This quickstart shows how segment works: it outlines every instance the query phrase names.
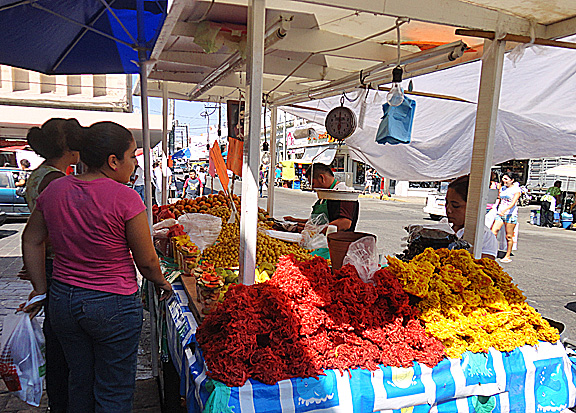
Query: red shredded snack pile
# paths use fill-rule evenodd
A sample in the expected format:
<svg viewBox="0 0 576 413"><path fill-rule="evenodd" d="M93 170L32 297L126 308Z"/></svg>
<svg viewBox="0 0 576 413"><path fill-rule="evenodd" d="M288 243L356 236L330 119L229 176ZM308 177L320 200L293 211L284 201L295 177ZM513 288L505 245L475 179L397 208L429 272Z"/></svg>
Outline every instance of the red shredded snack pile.
<svg viewBox="0 0 576 413"><path fill-rule="evenodd" d="M378 369L378 364L400 367L411 367L414 360L432 367L445 357L444 347L440 341L428 335L416 317L418 311L409 305L409 298L396 278L383 268L374 274L373 284L362 282L353 266L347 265L333 275L325 259L317 258L304 262L298 262L287 256L281 258L276 272L270 281L252 286L237 285L230 288L223 303L203 321L196 334L211 376L229 386L242 386L249 377L268 384L295 377L317 377L326 369L346 370L356 368Z"/></svg>

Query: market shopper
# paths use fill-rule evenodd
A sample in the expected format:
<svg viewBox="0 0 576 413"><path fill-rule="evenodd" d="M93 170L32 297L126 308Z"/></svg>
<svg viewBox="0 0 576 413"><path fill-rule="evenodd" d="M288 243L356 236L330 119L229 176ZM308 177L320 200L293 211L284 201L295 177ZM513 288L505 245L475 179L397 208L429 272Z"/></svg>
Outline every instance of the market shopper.
<svg viewBox="0 0 576 413"><path fill-rule="evenodd" d="M511 262L511 256L514 240L514 231L518 221L518 201L522 192L515 174L511 172L506 172L501 176L502 186L499 193L499 198L496 217L491 229L496 237L503 226L504 226L506 234L507 248L506 254L500 261L506 263Z"/></svg>
<svg viewBox="0 0 576 413"><path fill-rule="evenodd" d="M465 229L465 223L469 182L469 174L456 179L449 184L446 196L446 212L448 220L459 239L463 237ZM498 251L498 243L495 236L488 227L484 226L484 230L482 250L482 258L486 258L495 259Z"/></svg>
<svg viewBox="0 0 576 413"><path fill-rule="evenodd" d="M545 227L554 227L554 214L557 205L561 204L561 181L557 180L552 187L548 188L548 189L541 199L540 220L540 226Z"/></svg>
<svg viewBox="0 0 576 413"><path fill-rule="evenodd" d="M183 198L190 199L194 199L199 196L202 192L203 185L196 175L196 171L192 170L189 174L189 178L187 178L184 184L183 189Z"/></svg>
<svg viewBox="0 0 576 413"><path fill-rule="evenodd" d="M150 235L145 207L137 193L123 184L128 182L136 164L136 144L130 132L120 125L110 122L100 122L91 126L85 135L71 137L68 142L70 150L79 150L81 159L88 168L87 172L78 176L69 176L53 181L39 197L22 236L23 257L34 287L31 297L47 293L47 287L43 262L45 254L44 243L49 238L55 254L52 286L49 293L50 299L49 314L54 331L62 345L70 369L68 390L69 398L68 412L131 412L135 382L138 343L142 324L142 308L136 293L138 289L134 260L142 275L164 293L161 300L171 295L172 287L163 277ZM24 309L35 316L41 305L33 304Z"/></svg>
<svg viewBox="0 0 576 413"><path fill-rule="evenodd" d="M141 167L138 162L136 169L134 173L134 177L133 188L140 196L143 202L145 201L145 186L144 171L142 167Z"/></svg>
<svg viewBox="0 0 576 413"><path fill-rule="evenodd" d="M359 201L346 201L318 199L312 208L311 218L314 218L321 214L326 214L329 224L336 226L338 231L354 231L358 220L359 212ZM350 189L342 182L338 182L329 166L321 163L314 163L306 172L306 177L312 184L312 188L325 189L346 190ZM301 229L308 220L286 216L284 219L302 224Z"/></svg>
<svg viewBox="0 0 576 413"><path fill-rule="evenodd" d="M25 187L28 179L31 172L30 168L31 166L30 162L26 159L21 159L20 162L20 166L21 172L18 173L15 185L17 187Z"/></svg>
<svg viewBox="0 0 576 413"><path fill-rule="evenodd" d="M33 212L38 197L50 182L66 176L65 172L69 166L77 164L80 159L78 151L70 150L67 143L68 137L81 135L85 132L76 119L67 119L53 118L44 123L41 127L34 127L29 130L27 136L27 142L34 152L46 160L29 175L26 185L26 199L29 209ZM45 305L45 317L43 325L43 330L45 338L46 388L48 399L48 403L51 412L66 412L68 404L68 377L69 371L62 347L51 325L48 308L49 304L47 299ZM45 259L45 271L48 288L51 285L54 255L50 244L46 242ZM27 271L23 270L19 275L25 279L29 279Z"/></svg>

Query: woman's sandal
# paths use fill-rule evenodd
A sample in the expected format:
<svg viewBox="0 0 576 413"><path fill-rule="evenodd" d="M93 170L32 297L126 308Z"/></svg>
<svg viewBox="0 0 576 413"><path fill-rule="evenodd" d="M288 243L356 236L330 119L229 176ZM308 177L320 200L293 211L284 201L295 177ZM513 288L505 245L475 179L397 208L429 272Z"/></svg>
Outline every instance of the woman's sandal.
<svg viewBox="0 0 576 413"><path fill-rule="evenodd" d="M499 261L503 263L509 263L513 261L509 258L504 258Z"/></svg>

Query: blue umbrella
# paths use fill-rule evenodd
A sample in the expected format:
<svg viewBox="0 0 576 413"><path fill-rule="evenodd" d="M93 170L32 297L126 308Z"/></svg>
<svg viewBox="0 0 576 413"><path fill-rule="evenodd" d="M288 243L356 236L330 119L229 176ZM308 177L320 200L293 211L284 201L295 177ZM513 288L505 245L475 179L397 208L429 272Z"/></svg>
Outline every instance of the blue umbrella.
<svg viewBox="0 0 576 413"><path fill-rule="evenodd" d="M166 14L167 1L123 0L0 0L0 25L2 32L0 39L0 64L4 64L49 74L85 74L140 73L139 62L148 59L162 27Z"/></svg>
<svg viewBox="0 0 576 413"><path fill-rule="evenodd" d="M190 159L191 157L191 152L189 148L185 148L175 152L172 156L172 159L184 159L182 158Z"/></svg>

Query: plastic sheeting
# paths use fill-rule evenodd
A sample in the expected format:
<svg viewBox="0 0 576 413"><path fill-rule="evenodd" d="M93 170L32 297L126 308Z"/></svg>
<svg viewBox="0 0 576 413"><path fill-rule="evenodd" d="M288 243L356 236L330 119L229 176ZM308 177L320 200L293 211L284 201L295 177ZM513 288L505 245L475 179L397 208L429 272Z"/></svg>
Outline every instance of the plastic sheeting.
<svg viewBox="0 0 576 413"><path fill-rule="evenodd" d="M495 139L494 164L513 159L524 159L559 156L576 154L576 111L573 106L576 95L576 51L556 48L529 47L521 60L514 65L510 59L505 59L500 102ZM393 179L418 181L449 179L469 173L472 153L477 104L410 95L418 102L413 127L412 142L408 145L384 146L376 144L375 138L382 112L381 106L385 101L386 93L371 91L367 99L368 105L363 129L358 129L346 142L354 159L371 164L382 176ZM481 66L481 62L474 62L453 68L414 78L414 90L424 92L454 96L472 102L477 102ZM326 113L317 111L283 106L284 111L323 125ZM304 103L298 106L327 110L339 105L340 96ZM348 104L358 116L360 110L360 99ZM576 35L563 40L575 42Z"/></svg>

